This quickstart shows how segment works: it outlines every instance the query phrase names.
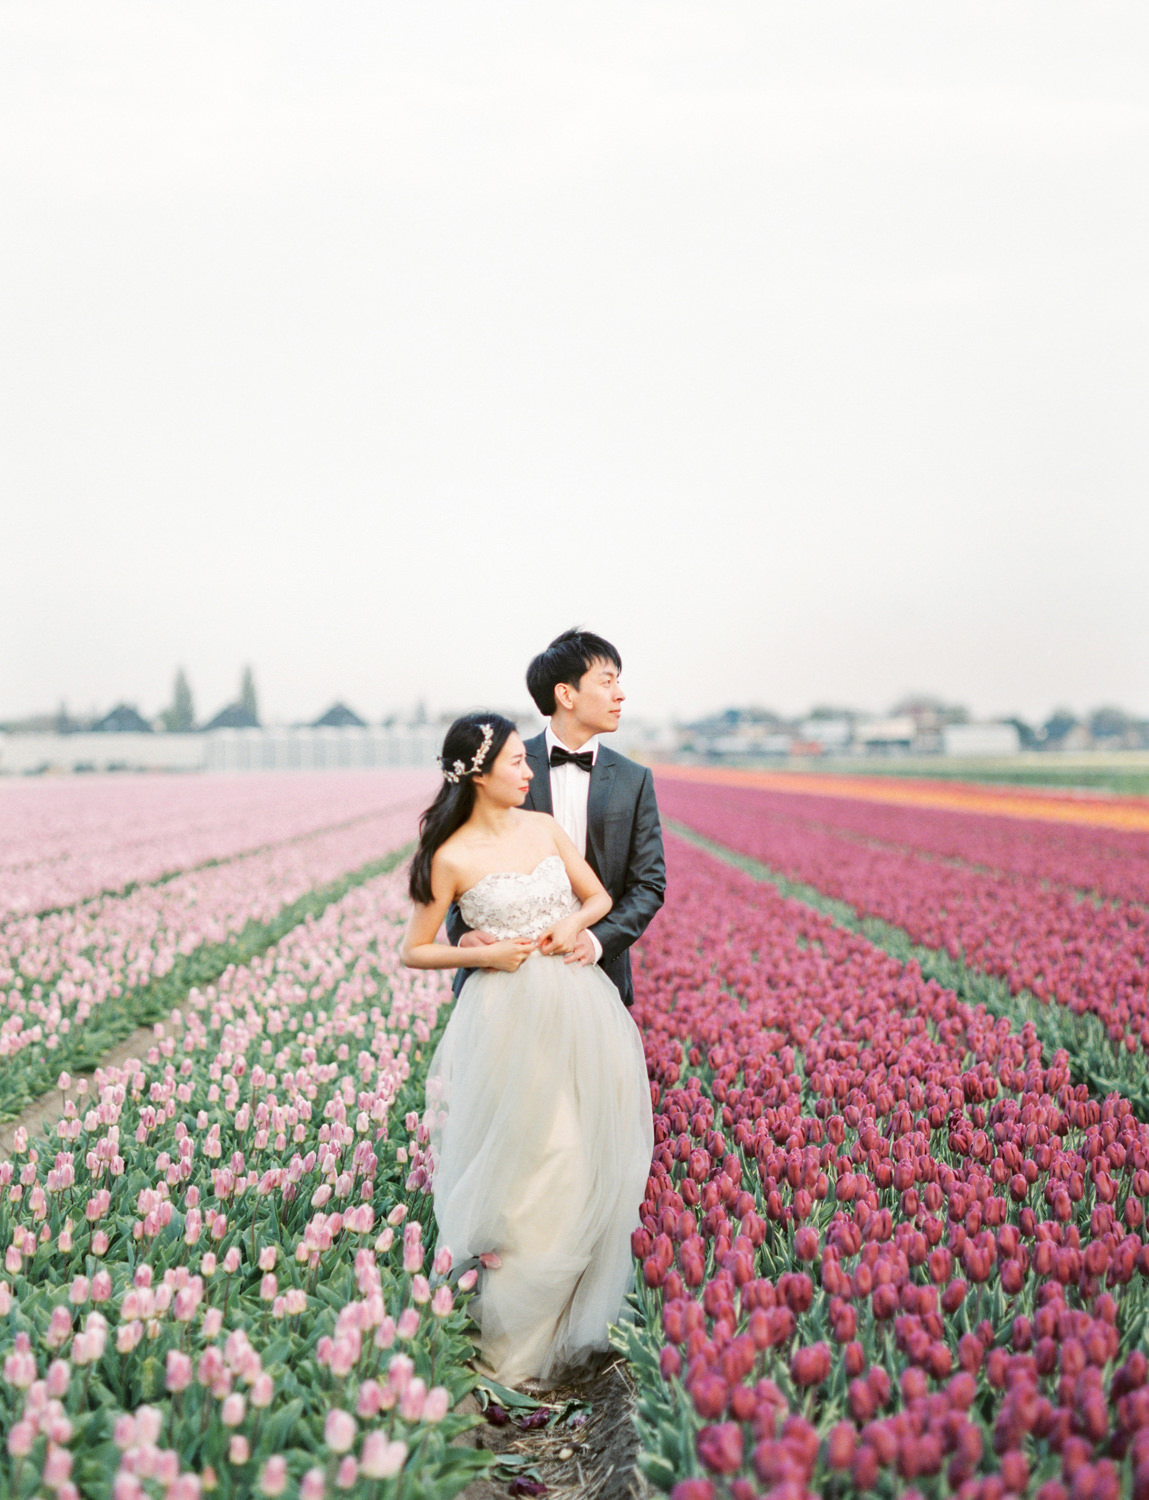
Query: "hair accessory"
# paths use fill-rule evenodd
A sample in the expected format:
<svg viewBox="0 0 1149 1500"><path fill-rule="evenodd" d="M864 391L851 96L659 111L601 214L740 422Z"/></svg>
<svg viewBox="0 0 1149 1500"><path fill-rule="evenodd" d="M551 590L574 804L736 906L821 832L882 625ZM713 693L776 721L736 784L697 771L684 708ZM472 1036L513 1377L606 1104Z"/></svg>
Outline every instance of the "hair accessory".
<svg viewBox="0 0 1149 1500"><path fill-rule="evenodd" d="M449 769L441 757L439 761L445 781L457 785L462 777L478 774L493 739L493 730L490 724L479 725L482 733L482 741L469 768L457 758Z"/></svg>

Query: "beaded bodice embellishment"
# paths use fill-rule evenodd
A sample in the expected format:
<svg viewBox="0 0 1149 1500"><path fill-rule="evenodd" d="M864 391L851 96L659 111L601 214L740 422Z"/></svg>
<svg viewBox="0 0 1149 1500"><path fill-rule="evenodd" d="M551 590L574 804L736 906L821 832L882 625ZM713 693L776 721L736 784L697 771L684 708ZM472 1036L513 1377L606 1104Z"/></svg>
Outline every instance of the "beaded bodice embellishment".
<svg viewBox="0 0 1149 1500"><path fill-rule="evenodd" d="M536 939L561 919L578 910L581 904L571 888L562 857L556 854L545 858L530 872L496 872L484 876L458 899L459 911L470 929L486 931L501 939L518 937Z"/></svg>

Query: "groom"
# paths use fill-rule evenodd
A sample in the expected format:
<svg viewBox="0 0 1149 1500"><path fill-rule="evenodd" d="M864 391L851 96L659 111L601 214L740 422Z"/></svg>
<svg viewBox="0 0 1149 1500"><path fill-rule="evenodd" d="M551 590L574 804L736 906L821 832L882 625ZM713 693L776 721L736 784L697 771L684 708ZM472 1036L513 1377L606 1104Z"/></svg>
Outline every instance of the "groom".
<svg viewBox="0 0 1149 1500"><path fill-rule="evenodd" d="M527 668L527 686L539 710L550 721L544 732L524 743L533 777L524 807L552 814L586 859L614 901L607 917L582 933L566 962L599 963L628 1007L634 1000L629 951L664 901L666 878L660 825L651 772L601 743L598 736L616 730L625 696L620 686L621 658L611 643L587 631L569 630L555 639ZM454 904L446 917L450 942L461 946L496 941L490 934L468 931ZM456 994L470 971L461 967L455 981Z"/></svg>

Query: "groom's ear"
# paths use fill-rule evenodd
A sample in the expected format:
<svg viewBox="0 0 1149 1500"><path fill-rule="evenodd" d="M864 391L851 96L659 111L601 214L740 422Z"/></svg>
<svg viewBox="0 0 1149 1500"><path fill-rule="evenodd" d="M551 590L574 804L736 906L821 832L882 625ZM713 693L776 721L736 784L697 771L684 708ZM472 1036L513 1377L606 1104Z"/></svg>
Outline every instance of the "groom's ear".
<svg viewBox="0 0 1149 1500"><path fill-rule="evenodd" d="M556 704L568 711L572 710L575 690L569 683L560 682L555 685L554 694Z"/></svg>

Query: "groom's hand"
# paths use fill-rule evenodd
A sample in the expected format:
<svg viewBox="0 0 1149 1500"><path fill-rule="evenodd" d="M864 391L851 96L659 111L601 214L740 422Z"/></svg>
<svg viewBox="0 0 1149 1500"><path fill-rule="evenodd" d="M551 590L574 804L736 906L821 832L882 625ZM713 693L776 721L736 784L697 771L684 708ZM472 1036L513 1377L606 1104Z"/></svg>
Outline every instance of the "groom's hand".
<svg viewBox="0 0 1149 1500"><path fill-rule="evenodd" d="M596 963L596 949L587 929L583 928L579 933L572 951L564 956L564 963L577 963L582 966L590 965Z"/></svg>
<svg viewBox="0 0 1149 1500"><path fill-rule="evenodd" d="M483 930L472 930L462 934L457 946L461 948L490 945L500 941L492 934Z"/></svg>

